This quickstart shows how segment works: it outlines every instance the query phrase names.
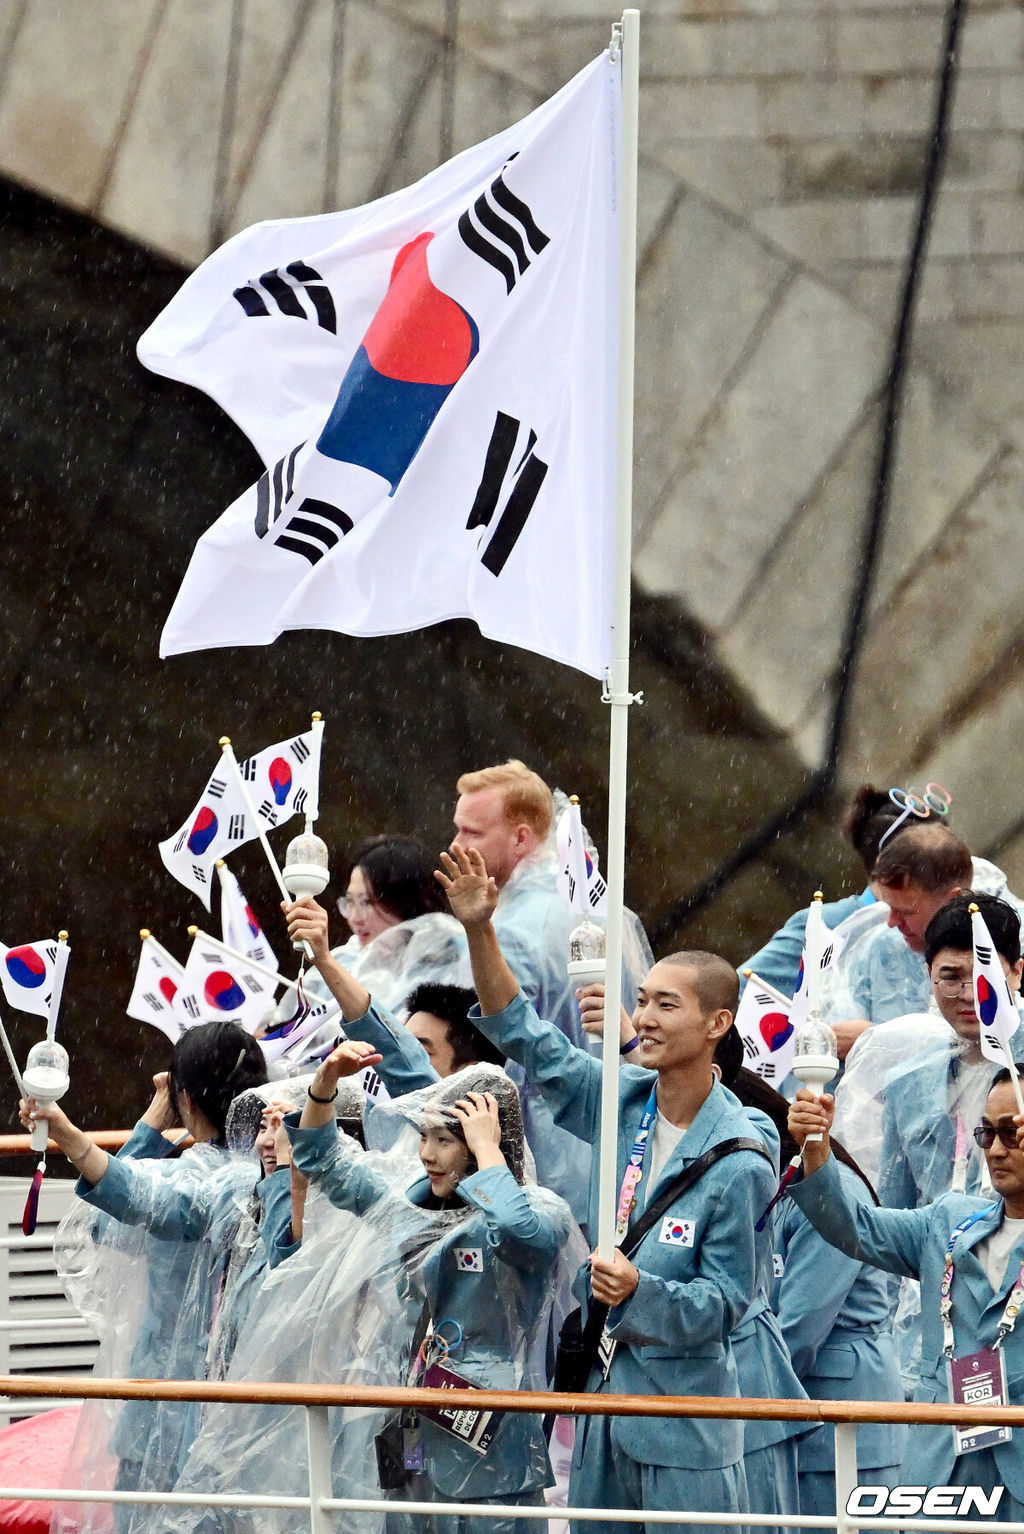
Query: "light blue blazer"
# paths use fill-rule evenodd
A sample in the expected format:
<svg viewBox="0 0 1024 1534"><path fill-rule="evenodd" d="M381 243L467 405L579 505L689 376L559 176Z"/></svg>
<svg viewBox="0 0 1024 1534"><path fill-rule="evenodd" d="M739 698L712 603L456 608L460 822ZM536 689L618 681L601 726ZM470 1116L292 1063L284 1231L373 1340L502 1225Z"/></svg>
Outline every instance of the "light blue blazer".
<svg viewBox="0 0 1024 1534"><path fill-rule="evenodd" d="M731 1337L737 1368L739 1395L746 1397L806 1399L807 1395L793 1367L788 1349L771 1306L773 1272L775 1211L768 1216L763 1231L755 1231L757 1259L757 1281L754 1299ZM799 1421L763 1418L748 1420L743 1424L745 1456L791 1438L803 1438L818 1431L817 1425ZM779 1156L779 1136L773 1121L761 1110L743 1105L733 1093L726 1090L726 1096L740 1108L764 1142L777 1168Z"/></svg>
<svg viewBox="0 0 1024 1534"><path fill-rule="evenodd" d="M923 1208L908 1210L877 1209L842 1181L832 1156L819 1171L792 1188L792 1196L825 1239L849 1255L893 1273L920 1280L922 1317L922 1373L914 1398L926 1402L950 1400L939 1307L945 1250L951 1233L964 1218L978 1209L986 1212L958 1241L952 1294L955 1349L957 1357L994 1344L999 1320L1024 1255L1024 1240L1011 1253L1003 1284L995 1293L973 1249L1002 1224L1003 1200L987 1201L973 1196L948 1193ZM951 1427L923 1427L914 1431L902 1479L929 1485L949 1485L955 1457ZM992 1451L1004 1484L1015 1498L1024 1501L1024 1457L1018 1432L1012 1440ZM1024 1405L1024 1325L1016 1327L1003 1343L1010 1402Z"/></svg>
<svg viewBox="0 0 1024 1534"><path fill-rule="evenodd" d="M730 1335L755 1298L757 1270L754 1225L774 1191L776 1180L770 1160L751 1150L725 1157L673 1205L670 1215L647 1234L633 1260L641 1276L631 1299L609 1312L608 1329L617 1344L608 1387L612 1392L735 1396L739 1392ZM470 1015L483 1032L523 1067L529 1080L542 1092L558 1124L589 1144L599 1141L602 1065L540 1017L521 992L504 1011L484 1018L475 1007ZM638 1462L692 1469L713 1469L735 1464L743 1458L743 1431L740 1422L616 1418L611 1429L613 1444ZM668 1159L648 1198L713 1145L734 1137L749 1138L759 1133L731 1095L715 1082L694 1121ZM652 1084L651 1072L626 1065L620 1070L617 1181L621 1181ZM598 1190L596 1168L589 1189L591 1231L597 1229ZM665 1240L668 1223L686 1221L687 1244ZM575 1291L585 1306L589 1297L589 1271L585 1265L577 1275Z"/></svg>
<svg viewBox="0 0 1024 1534"><path fill-rule="evenodd" d="M794 1367L812 1399L903 1400L903 1392L891 1325L888 1279L877 1269L829 1246L796 1203L787 1197L780 1207L776 1230L776 1254L783 1273L775 1278L774 1301L781 1329ZM857 1428L858 1464L861 1470L897 1467L902 1461L905 1427L868 1423ZM809 1472L834 1470L834 1430L828 1423L799 1447L799 1470ZM837 1163L843 1186L855 1196L862 1185L850 1169Z"/></svg>
<svg viewBox="0 0 1024 1534"><path fill-rule="evenodd" d="M363 1016L353 1021L344 1021L344 1031L349 1038L370 1044L383 1057L376 1069L389 1094L393 1098L432 1084L440 1079L421 1043L388 1009L372 999L370 1006Z"/></svg>

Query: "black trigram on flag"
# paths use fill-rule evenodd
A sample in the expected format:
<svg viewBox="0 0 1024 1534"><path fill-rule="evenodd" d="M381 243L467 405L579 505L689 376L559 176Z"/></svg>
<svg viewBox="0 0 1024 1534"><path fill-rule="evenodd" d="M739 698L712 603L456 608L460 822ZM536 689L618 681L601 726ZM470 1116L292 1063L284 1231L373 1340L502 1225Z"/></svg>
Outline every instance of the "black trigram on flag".
<svg viewBox="0 0 1024 1534"><path fill-rule="evenodd" d="M501 173L458 220L458 231L463 241L471 251L496 269L504 280L509 294L531 264L530 253L538 256L550 242L548 236L536 224L529 206L509 190Z"/></svg>
<svg viewBox="0 0 1024 1534"><path fill-rule="evenodd" d="M992 961L992 949L977 943L975 946L978 959L982 965L990 965Z"/></svg>
<svg viewBox="0 0 1024 1534"><path fill-rule="evenodd" d="M257 775L257 764L255 758L250 757L246 759L240 764L239 768L241 776L245 781L254 781Z"/></svg>
<svg viewBox="0 0 1024 1534"><path fill-rule="evenodd" d="M223 797L227 786L226 782L215 777L210 780L207 788L207 792L210 797L219 799Z"/></svg>
<svg viewBox="0 0 1024 1534"><path fill-rule="evenodd" d="M193 863L192 868L192 873L197 882L203 884L207 883L207 876L206 872L201 865Z"/></svg>
<svg viewBox="0 0 1024 1534"><path fill-rule="evenodd" d="M271 270L235 290L233 295L248 317L267 317L273 312L304 320L315 319L318 325L333 334L337 332L336 313L331 294L320 273L301 260L297 260L284 267Z"/></svg>
<svg viewBox="0 0 1024 1534"><path fill-rule="evenodd" d="M278 819L278 811L269 800L264 800L260 805L257 812L257 816L271 826L276 826Z"/></svg>
<svg viewBox="0 0 1024 1534"><path fill-rule="evenodd" d="M200 1014L200 1008L194 996L190 994L181 997L181 1004L188 1014L196 1020Z"/></svg>
<svg viewBox="0 0 1024 1534"><path fill-rule="evenodd" d="M747 1036L743 1036L743 1044L744 1052L748 1058L756 1058L759 1054L759 1050L752 1040Z"/></svg>
<svg viewBox="0 0 1024 1534"><path fill-rule="evenodd" d="M230 816L228 824L228 839L234 841L239 841L245 838L245 815L242 813L235 813Z"/></svg>
<svg viewBox="0 0 1024 1534"><path fill-rule="evenodd" d="M306 496L297 506L293 504L295 460L304 443L300 443L260 477L256 487L257 504L254 526L257 537L263 538L271 533L274 545L301 555L314 565L337 545L340 539L354 527L350 516L332 503Z"/></svg>
<svg viewBox="0 0 1024 1534"><path fill-rule="evenodd" d="M302 814L305 810L306 804L308 800L308 791L304 788L300 788L295 794L292 807L293 813Z"/></svg>
<svg viewBox="0 0 1024 1534"><path fill-rule="evenodd" d="M294 757L301 763L308 759L310 755L310 748L303 739L300 737L292 741L289 748Z"/></svg>
<svg viewBox="0 0 1024 1534"><path fill-rule="evenodd" d="M521 427L521 422L499 410L496 417L485 458L483 471L466 526L468 530L490 526L496 512L501 506L501 514L481 557L482 565L496 576L500 575L521 534L539 493L549 467L535 455L536 433L531 429L524 449L515 462Z"/></svg>

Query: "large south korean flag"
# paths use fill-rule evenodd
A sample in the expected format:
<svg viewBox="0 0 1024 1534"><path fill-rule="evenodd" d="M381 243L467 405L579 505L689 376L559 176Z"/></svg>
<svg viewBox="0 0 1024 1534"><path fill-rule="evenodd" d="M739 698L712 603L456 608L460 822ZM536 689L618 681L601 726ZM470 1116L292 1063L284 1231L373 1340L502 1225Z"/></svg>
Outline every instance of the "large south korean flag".
<svg viewBox="0 0 1024 1534"><path fill-rule="evenodd" d="M287 629L320 628L367 636L411 630L449 618L472 617L486 636L523 646L600 677L610 661L618 325L617 178L620 166L620 62L604 54L524 121L461 154L410 188L351 211L256 225L231 239L196 271L139 342L139 357L153 371L196 385L211 395L251 437L267 472L201 537L163 632L162 655L225 645L269 643Z"/></svg>

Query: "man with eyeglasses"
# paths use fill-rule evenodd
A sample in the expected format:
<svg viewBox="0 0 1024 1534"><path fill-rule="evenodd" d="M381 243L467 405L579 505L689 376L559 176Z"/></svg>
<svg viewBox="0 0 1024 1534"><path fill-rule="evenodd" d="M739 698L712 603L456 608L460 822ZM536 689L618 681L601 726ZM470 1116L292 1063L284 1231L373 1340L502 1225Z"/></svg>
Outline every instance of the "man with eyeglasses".
<svg viewBox="0 0 1024 1534"><path fill-rule="evenodd" d="M869 882L879 904L856 913L834 929L843 945L837 963L822 976L822 1012L836 1030L842 1060L868 1029L880 1023L926 1011L932 990L923 956L925 932L933 916L954 897L969 889L1002 898L1021 912L1021 902L1008 889L1005 874L993 864L972 856L967 846L944 825L925 821L907 826L882 845Z"/></svg>
<svg viewBox="0 0 1024 1534"><path fill-rule="evenodd" d="M970 1129L978 1123L996 1067L982 1055L979 1042L980 1024L974 1004L971 904L977 905L986 923L1014 999L1019 995L1022 971L1020 918L1008 903L995 897L968 892L952 899L933 916L924 933L924 956L935 1005L952 1032L929 1041L893 1069L881 1086L882 1144L877 1187L883 1205L912 1209L950 1190L972 1193L988 1191L985 1162L971 1140ZM1024 1036L1015 1039L1016 1051L1024 1057ZM873 1039L864 1042L864 1060Z"/></svg>
<svg viewBox="0 0 1024 1534"><path fill-rule="evenodd" d="M993 1404L1024 1405L1024 1326L1015 1325L1024 1298L1024 1115L1019 1115L1010 1072L1003 1068L995 1077L972 1137L982 1146L994 1196L980 1197L951 1191L918 1209L876 1208L840 1180L828 1140L834 1116L834 1099L801 1089L790 1113L789 1129L802 1149L803 1180L790 1186L792 1196L823 1237L846 1254L902 1277L920 1280L922 1305L922 1372L914 1397L921 1402L983 1402L990 1390ZM959 1430L945 1425L912 1428L899 1481L935 1487L973 1485L988 1491L1005 1488L994 1514L1000 1521L1024 1522L1024 1434L1018 1429Z"/></svg>

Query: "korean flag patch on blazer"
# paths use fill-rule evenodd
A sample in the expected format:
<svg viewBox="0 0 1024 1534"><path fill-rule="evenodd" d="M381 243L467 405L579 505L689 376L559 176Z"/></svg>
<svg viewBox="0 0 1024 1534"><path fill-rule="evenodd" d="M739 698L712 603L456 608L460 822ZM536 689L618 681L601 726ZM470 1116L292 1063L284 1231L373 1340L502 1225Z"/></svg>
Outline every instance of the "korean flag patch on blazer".
<svg viewBox="0 0 1024 1534"><path fill-rule="evenodd" d="M690 1247L694 1246L695 1225L692 1220L680 1219L674 1216L667 1216L662 1220L659 1238L659 1243L677 1246Z"/></svg>

